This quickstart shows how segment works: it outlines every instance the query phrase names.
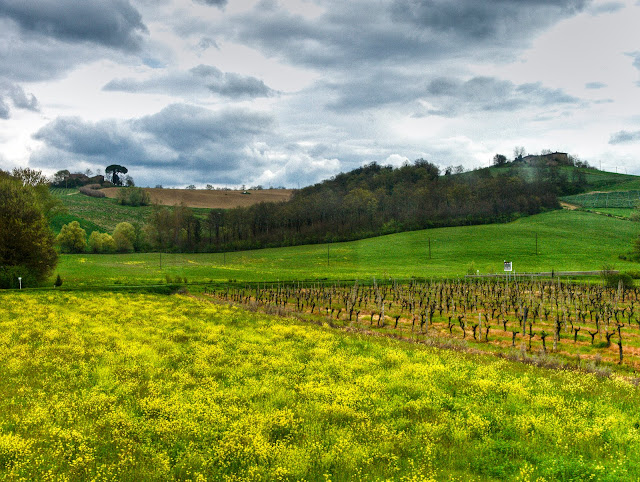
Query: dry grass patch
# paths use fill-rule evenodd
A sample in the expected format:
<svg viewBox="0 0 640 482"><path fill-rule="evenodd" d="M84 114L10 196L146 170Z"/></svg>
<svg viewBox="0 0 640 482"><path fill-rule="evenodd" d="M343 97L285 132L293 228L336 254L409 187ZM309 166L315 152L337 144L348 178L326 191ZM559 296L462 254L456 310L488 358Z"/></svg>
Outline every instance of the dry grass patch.
<svg viewBox="0 0 640 482"><path fill-rule="evenodd" d="M280 202L290 200L293 190L289 189L274 189L245 191L235 190L197 190L175 189L143 188L150 194L152 203L169 206L180 205L196 208L217 208L228 209L236 207L244 207L263 202ZM119 188L115 187L102 190L108 198L116 198Z"/></svg>

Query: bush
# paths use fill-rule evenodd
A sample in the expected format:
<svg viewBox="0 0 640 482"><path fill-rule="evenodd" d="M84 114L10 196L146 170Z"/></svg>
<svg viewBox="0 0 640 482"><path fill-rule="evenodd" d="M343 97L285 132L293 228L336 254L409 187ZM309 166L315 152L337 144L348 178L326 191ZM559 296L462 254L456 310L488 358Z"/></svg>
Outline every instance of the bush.
<svg viewBox="0 0 640 482"><path fill-rule="evenodd" d="M621 273L616 272L610 267L604 267L601 272L601 276L604 281L606 286L612 288L617 288L622 281L622 287L626 289L634 287L634 281L631 275L625 272Z"/></svg>
<svg viewBox="0 0 640 482"><path fill-rule="evenodd" d="M640 279L640 271L636 270L630 270L625 272L627 274L632 278L635 279Z"/></svg>
<svg viewBox="0 0 640 482"><path fill-rule="evenodd" d="M116 245L115 241L111 235L107 233L101 233L97 231L93 231L89 238L89 248L92 253L112 253L116 251Z"/></svg>
<svg viewBox="0 0 640 482"><path fill-rule="evenodd" d="M101 233L102 251L104 253L113 253L116 251L117 247L115 240L110 234L106 233Z"/></svg>
<svg viewBox="0 0 640 482"><path fill-rule="evenodd" d="M136 234L134 226L130 223L126 222L122 222L117 225L114 231L113 235L113 239L115 242L117 252L134 252L134 245L136 238Z"/></svg>
<svg viewBox="0 0 640 482"><path fill-rule="evenodd" d="M72 253L80 253L85 252L87 244L86 235L86 231L82 229L78 221L72 221L72 222L63 226L59 234L56 238L56 242L61 248L63 252Z"/></svg>
<svg viewBox="0 0 640 482"><path fill-rule="evenodd" d="M102 198L106 197L105 193L101 191L93 189L91 189L87 186L84 186L79 188L79 192L83 194L91 197Z"/></svg>
<svg viewBox="0 0 640 482"><path fill-rule="evenodd" d="M117 198L119 203L123 205L138 206L144 206L149 205L151 201L149 193L142 188L138 187L128 187L119 189Z"/></svg>

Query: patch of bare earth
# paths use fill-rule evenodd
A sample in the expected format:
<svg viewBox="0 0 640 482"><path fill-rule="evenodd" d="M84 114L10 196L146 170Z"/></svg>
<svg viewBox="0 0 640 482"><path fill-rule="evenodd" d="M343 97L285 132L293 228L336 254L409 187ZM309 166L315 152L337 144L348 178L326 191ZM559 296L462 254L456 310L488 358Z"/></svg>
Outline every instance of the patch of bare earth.
<svg viewBox="0 0 640 482"><path fill-rule="evenodd" d="M143 188L150 194L152 203L169 206L180 205L197 208L218 208L227 209L237 207L245 207L262 202L281 202L289 200L294 190L288 189L271 189L246 191L232 190L197 190L175 189ZM101 189L108 198L117 198L118 187Z"/></svg>
<svg viewBox="0 0 640 482"><path fill-rule="evenodd" d="M571 204L564 202L560 202L561 207L564 209L571 210L575 210L579 209L579 206L572 204Z"/></svg>

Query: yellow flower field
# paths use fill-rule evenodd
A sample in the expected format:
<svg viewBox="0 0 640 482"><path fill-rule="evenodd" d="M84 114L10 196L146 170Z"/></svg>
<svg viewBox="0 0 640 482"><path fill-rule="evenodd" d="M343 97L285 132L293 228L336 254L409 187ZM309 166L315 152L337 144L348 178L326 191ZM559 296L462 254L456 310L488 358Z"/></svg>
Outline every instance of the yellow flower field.
<svg viewBox="0 0 640 482"><path fill-rule="evenodd" d="M491 357L443 351L392 340L345 334L326 327L253 313L184 296L105 293L13 293L0 294L0 480L494 480L637 480L640 476L640 409L638 387L620 378L601 379L589 373L548 371Z"/></svg>

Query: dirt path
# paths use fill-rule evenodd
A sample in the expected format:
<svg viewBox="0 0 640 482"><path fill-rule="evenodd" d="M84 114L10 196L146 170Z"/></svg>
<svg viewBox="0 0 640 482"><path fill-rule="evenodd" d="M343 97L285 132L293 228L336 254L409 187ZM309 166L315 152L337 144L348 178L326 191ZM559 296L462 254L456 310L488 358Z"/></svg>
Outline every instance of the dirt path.
<svg viewBox="0 0 640 482"><path fill-rule="evenodd" d="M561 201L560 204L563 209L571 210L575 210L579 209L579 206L572 204L571 204L564 202Z"/></svg>

